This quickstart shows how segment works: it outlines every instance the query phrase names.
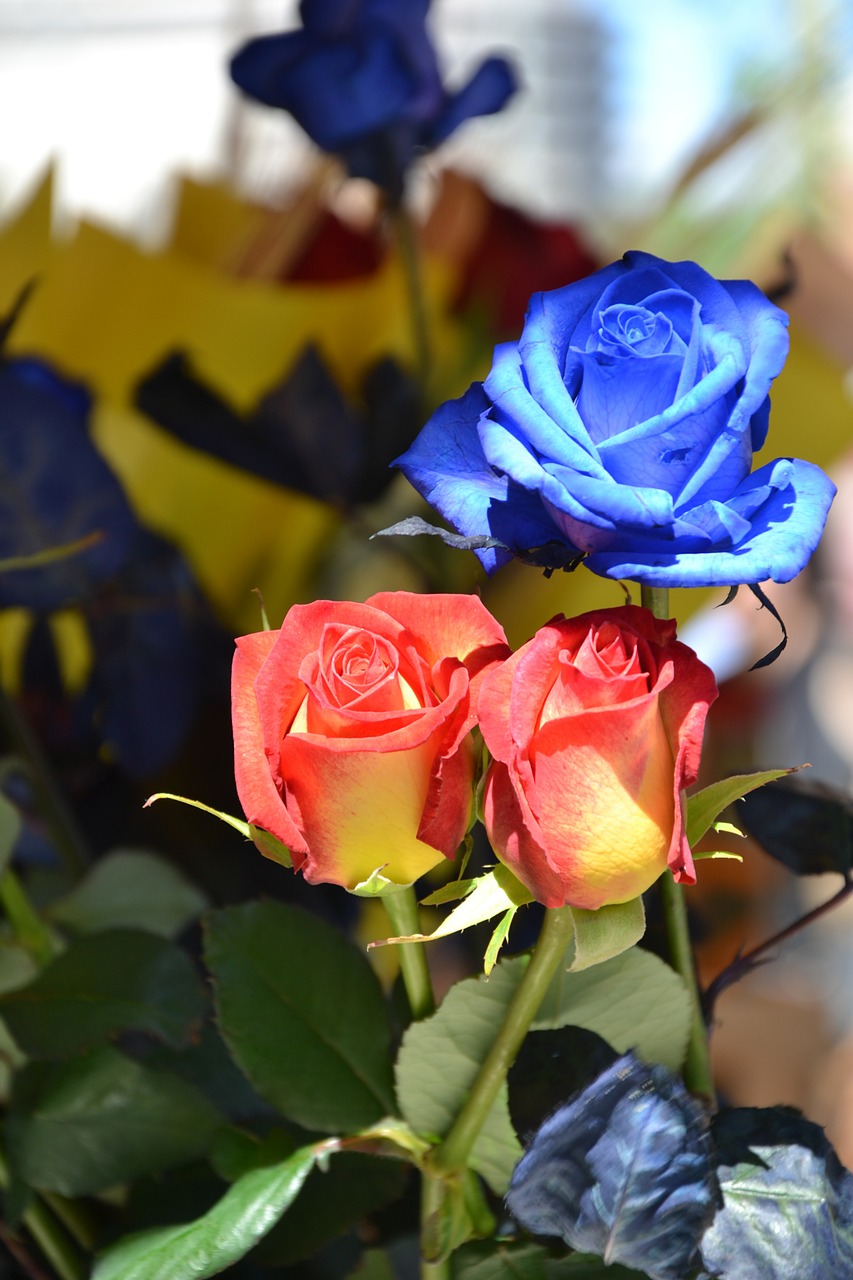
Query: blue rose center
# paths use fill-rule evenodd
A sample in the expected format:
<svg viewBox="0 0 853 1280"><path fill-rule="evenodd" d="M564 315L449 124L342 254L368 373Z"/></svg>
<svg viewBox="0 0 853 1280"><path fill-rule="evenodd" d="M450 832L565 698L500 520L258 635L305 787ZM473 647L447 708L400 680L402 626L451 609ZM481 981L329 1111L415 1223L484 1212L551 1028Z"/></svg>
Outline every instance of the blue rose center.
<svg viewBox="0 0 853 1280"><path fill-rule="evenodd" d="M592 349L607 353L614 356L654 356L665 352L669 349L673 334L673 324L662 311L653 311L642 305L618 303L609 306L599 312L597 329L592 336Z"/></svg>

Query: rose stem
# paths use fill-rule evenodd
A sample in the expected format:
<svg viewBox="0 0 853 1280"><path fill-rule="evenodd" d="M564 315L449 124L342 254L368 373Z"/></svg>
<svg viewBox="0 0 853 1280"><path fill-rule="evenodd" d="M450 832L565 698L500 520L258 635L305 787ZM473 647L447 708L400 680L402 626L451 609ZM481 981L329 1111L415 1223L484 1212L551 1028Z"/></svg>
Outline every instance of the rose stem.
<svg viewBox="0 0 853 1280"><path fill-rule="evenodd" d="M691 1092L705 1096L713 1105L715 1097L707 1034L688 924L686 906L681 886L675 882L670 872L666 871L659 880L672 966L684 981L690 999L691 1023L684 1068L684 1080ZM649 587L641 583L641 603L660 619L666 620L670 617L668 588Z"/></svg>
<svg viewBox="0 0 853 1280"><path fill-rule="evenodd" d="M547 909L539 937L526 970L508 1008L502 1025L482 1065L466 1100L445 1138L428 1158L430 1168L438 1175L453 1175L465 1169L472 1148L553 978L563 961L574 931L572 908Z"/></svg>
<svg viewBox="0 0 853 1280"><path fill-rule="evenodd" d="M431 358L425 299L418 242L414 221L402 197L392 208L397 243L407 292L417 373L422 396L426 395L427 384L430 374Z"/></svg>
<svg viewBox="0 0 853 1280"><path fill-rule="evenodd" d="M42 1253L61 1280L84 1280L87 1271L84 1267L81 1259L56 1220L41 1200L35 1195L22 1216L22 1220ZM0 1149L0 1186L9 1186L9 1171L4 1152Z"/></svg>
<svg viewBox="0 0 853 1280"><path fill-rule="evenodd" d="M398 949L401 971L413 1019L420 1020L435 1012L435 1003L424 944L419 942L401 943ZM382 896L382 901L396 936L409 936L420 933L418 907L413 887L408 886Z"/></svg>

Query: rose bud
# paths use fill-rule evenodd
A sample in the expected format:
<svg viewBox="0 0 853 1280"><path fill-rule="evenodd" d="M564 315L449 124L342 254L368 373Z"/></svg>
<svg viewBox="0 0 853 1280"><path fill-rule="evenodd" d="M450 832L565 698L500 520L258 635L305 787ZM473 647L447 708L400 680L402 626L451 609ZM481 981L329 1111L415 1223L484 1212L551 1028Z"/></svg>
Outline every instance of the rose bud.
<svg viewBox="0 0 853 1280"><path fill-rule="evenodd" d="M290 851L294 867L311 883L331 882L353 889L377 871L393 884L410 884L445 857L452 858L470 823L476 762L470 731L475 722L475 693L485 672L509 653L503 630L475 596L379 593L365 603L322 601L292 607L279 630L239 637L233 666L232 705L237 791L249 823L275 835Z"/></svg>
<svg viewBox="0 0 853 1280"><path fill-rule="evenodd" d="M485 822L494 850L539 901L549 907L568 905L591 909L636 898L669 866L677 882L696 883L693 862L685 834L683 789L697 778L705 717L717 693L714 675L689 648L675 640L675 621L662 621L637 606L591 612L573 619L555 618L483 681L478 703L481 730L494 760L487 777L484 796Z"/></svg>

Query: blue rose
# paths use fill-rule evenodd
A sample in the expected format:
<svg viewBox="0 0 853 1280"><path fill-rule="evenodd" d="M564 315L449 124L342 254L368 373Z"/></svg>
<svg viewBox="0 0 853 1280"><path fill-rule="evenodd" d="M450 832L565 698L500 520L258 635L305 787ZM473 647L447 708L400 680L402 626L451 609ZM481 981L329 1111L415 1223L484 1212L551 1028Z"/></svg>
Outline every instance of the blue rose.
<svg viewBox="0 0 853 1280"><path fill-rule="evenodd" d="M819 540L835 488L819 467L796 459L777 459L751 472L752 455L764 444L769 416L768 391L788 353L787 317L749 281L719 282L691 261L672 264L645 253L630 252L620 261L562 289L532 296L520 341L499 346L485 384L474 384L462 399L442 405L398 463L411 482L459 532L479 544L478 555L489 572L511 557L538 548L537 563L563 565L579 555L595 573L664 587L789 581L803 568Z"/></svg>
<svg viewBox="0 0 853 1280"><path fill-rule="evenodd" d="M515 80L508 63L503 58L488 58L464 87L451 95L443 87L436 57L425 23L430 0L301 0L302 30L256 37L240 49L231 62L231 78L244 93L262 103L287 110L321 149L340 155L352 175L368 178L391 191L399 191L403 174L417 150L432 150L469 117L498 112L515 90Z"/></svg>

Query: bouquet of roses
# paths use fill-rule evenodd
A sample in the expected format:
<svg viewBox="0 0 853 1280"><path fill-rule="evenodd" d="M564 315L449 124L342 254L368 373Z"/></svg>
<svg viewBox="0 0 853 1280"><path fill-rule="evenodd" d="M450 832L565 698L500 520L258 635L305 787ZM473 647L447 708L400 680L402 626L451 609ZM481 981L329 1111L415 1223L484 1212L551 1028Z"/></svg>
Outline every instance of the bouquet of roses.
<svg viewBox="0 0 853 1280"><path fill-rule="evenodd" d="M83 1276L82 1250L96 1253L93 1280L171 1280L280 1274L313 1255L311 1275L486 1280L646 1276L658 1280L853 1276L853 1181L818 1127L790 1109L718 1107L708 1051L716 994L761 959L775 938L739 957L701 992L684 907L708 841L731 802L790 771L786 767L699 784L703 731L718 690L712 672L678 637L667 599L670 586L751 588L796 577L818 544L835 488L817 466L789 457L752 467L769 429L770 389L788 354L787 316L748 281L717 281L696 265L635 252L579 281L532 297L519 340L497 346L489 376L435 411L396 464L452 528L413 515L381 531L392 538L428 534L478 557L489 574L514 558L549 573L583 568L624 584L630 602L549 621L515 651L478 594L381 590L364 601L315 599L236 641L231 692L235 779L243 817L188 800L233 826L265 857L305 881L307 910L273 898L210 909L189 949L171 940L205 905L175 872L145 867L129 853L112 855L45 913L36 910L7 866L0 898L27 965L0 993L0 1024L13 1077L6 1129L4 1239L23 1222L61 1280ZM434 147L468 116L500 109L514 83L505 61L490 59L460 92L445 90L425 27L426 2L302 0L302 30L251 42L233 61L234 80L255 98L291 111L319 145L380 186L405 244L405 177L418 152ZM436 991L429 953L459 934L474 968ZM412 259L413 346L427 375L430 347ZM648 900L660 904L667 959L643 947ZM851 890L850 848L822 846L820 868L842 872L841 901ZM15 806L1 799L3 858L20 831ZM152 1192L158 1177L204 1166L184 1201L179 1176ZM4 569L40 584L43 562L9 560ZM349 935L370 928L368 952ZM104 901L112 914L90 927Z"/></svg>

